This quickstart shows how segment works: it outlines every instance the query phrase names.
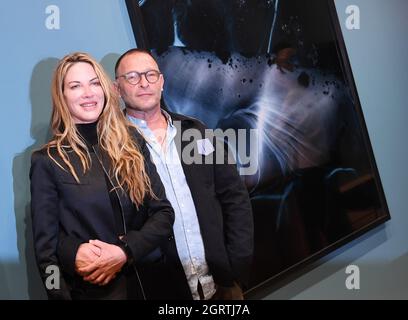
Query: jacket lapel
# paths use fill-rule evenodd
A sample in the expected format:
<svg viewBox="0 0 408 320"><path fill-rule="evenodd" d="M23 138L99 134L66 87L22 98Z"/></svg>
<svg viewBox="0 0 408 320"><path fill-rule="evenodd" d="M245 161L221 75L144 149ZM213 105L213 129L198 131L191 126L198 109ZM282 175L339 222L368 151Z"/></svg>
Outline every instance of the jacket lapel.
<svg viewBox="0 0 408 320"><path fill-rule="evenodd" d="M177 150L182 166L187 181L188 187L192 188L196 179L195 180L194 175L195 169L194 171L195 164L187 164L183 161L182 157L183 151L186 147L189 144L193 142L184 140L182 140L182 134L185 130L190 128L189 123L188 121L181 120L176 118L172 120L180 121L181 126L180 124L177 128L176 138L175 136L175 138ZM194 194L193 190L191 190L193 195Z"/></svg>

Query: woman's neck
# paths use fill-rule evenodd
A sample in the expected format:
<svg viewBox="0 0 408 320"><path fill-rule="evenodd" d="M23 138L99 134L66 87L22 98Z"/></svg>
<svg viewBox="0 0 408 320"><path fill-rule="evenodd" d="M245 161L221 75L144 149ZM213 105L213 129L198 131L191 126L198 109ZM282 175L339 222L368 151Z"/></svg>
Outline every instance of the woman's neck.
<svg viewBox="0 0 408 320"><path fill-rule="evenodd" d="M82 137L85 141L88 146L92 146L98 144L97 125L98 121L92 123L76 124L77 129Z"/></svg>

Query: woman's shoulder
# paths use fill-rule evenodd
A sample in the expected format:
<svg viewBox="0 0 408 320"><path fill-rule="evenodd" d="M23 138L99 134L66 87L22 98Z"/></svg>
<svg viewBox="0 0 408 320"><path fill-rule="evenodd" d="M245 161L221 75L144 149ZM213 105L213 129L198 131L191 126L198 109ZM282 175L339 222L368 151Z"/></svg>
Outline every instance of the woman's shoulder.
<svg viewBox="0 0 408 320"><path fill-rule="evenodd" d="M31 155L32 160L33 159L36 158L40 159L45 157L48 156L47 150L47 146L45 145L40 148L33 151Z"/></svg>
<svg viewBox="0 0 408 320"><path fill-rule="evenodd" d="M31 154L31 168L44 167L50 167L50 160L49 156L47 152L47 148L43 147L43 148L36 150Z"/></svg>
<svg viewBox="0 0 408 320"><path fill-rule="evenodd" d="M56 147L54 146L45 145L40 148L33 151L31 155L31 161L43 161L47 162L47 161L51 160L51 157L55 159L55 158L59 158L59 155Z"/></svg>
<svg viewBox="0 0 408 320"><path fill-rule="evenodd" d="M43 147L34 151L31 155L31 157L30 178L40 180L44 178L47 172L51 172L53 167L50 156L48 155L47 148L46 146Z"/></svg>

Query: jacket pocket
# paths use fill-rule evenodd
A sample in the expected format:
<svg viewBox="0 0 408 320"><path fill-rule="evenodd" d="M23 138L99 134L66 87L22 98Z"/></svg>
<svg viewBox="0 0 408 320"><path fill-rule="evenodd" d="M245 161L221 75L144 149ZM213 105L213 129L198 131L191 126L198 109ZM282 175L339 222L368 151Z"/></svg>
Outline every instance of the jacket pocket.
<svg viewBox="0 0 408 320"><path fill-rule="evenodd" d="M90 182L89 178L85 177L80 177L79 183L73 178L75 177L69 176L64 176L60 178L60 182L61 184L70 185L89 185L90 183Z"/></svg>

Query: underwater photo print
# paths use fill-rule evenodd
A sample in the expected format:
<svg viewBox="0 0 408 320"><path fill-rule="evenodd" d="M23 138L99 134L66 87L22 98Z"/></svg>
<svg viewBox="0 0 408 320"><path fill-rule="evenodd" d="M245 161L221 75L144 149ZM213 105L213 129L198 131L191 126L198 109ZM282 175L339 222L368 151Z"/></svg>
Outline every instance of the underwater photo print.
<svg viewBox="0 0 408 320"><path fill-rule="evenodd" d="M291 271L330 252L390 218L348 61L332 1L320 0L126 0L136 41L138 47L151 49L158 62L165 79L163 103L169 110L199 119L209 128L235 131L255 129L257 133L256 148L252 149L253 141L248 141L246 147L236 151L237 169L249 166L248 150L256 150L256 169L240 175L249 191L254 214L255 242L253 269L247 295L264 284L279 280ZM226 141L233 150L239 148L235 142Z"/></svg>

